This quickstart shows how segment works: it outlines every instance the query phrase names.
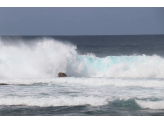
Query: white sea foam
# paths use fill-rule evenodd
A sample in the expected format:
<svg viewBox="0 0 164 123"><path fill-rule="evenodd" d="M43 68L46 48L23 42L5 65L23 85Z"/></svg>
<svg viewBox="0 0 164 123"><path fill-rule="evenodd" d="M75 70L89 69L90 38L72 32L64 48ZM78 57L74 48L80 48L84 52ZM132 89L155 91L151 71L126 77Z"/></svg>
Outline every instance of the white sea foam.
<svg viewBox="0 0 164 123"><path fill-rule="evenodd" d="M164 101L146 101L136 100L137 104L141 106L141 108L145 108L154 109L164 109Z"/></svg>
<svg viewBox="0 0 164 123"><path fill-rule="evenodd" d="M30 96L23 97L19 97L15 96L13 97L8 97L0 98L0 105L18 105L35 106L43 107L54 106L71 106L88 105L95 106L108 105L110 101L111 102L115 101L117 98L113 98L113 99L108 97L104 97L88 96L82 96L72 97L68 96L50 97L41 97L43 98L35 97L28 97ZM135 99L136 103L142 108L155 109L164 109L164 101L147 101L139 100ZM123 98L118 98L120 101L122 100L126 101L130 99L131 98L125 97L121 97Z"/></svg>
<svg viewBox="0 0 164 123"><path fill-rule="evenodd" d="M20 39L18 45L11 44L7 46L4 41L0 41L0 79L33 78L50 78L57 77L57 72L64 72L70 77L129 77L136 78L134 77L145 78L164 78L164 58L156 55L150 56L143 55L139 56L109 56L102 58L96 57L93 53L89 53L86 55L81 55L77 53L77 48L74 44L64 43L53 39L47 38L42 38L44 39L39 39L35 41L28 46L27 43L23 43Z"/></svg>
<svg viewBox="0 0 164 123"><path fill-rule="evenodd" d="M18 105L35 106L45 107L50 106L69 106L82 105L86 105L88 104L93 106L104 105L108 104L108 100L106 98L98 97L89 96L89 97L80 96L78 97L52 97L42 98L26 97L12 97L0 98L0 105Z"/></svg>
<svg viewBox="0 0 164 123"><path fill-rule="evenodd" d="M147 88L156 87L164 87L164 80L152 79L153 80L145 79L137 79L114 78L78 78L74 77L60 78L56 78L58 77L51 79L18 79L4 80L2 79L1 78L0 83L15 84L30 84L41 83L58 84L72 84L76 85L78 84L82 85L99 86L110 85L110 86L127 87L129 86L134 87L143 87Z"/></svg>
<svg viewBox="0 0 164 123"><path fill-rule="evenodd" d="M38 78L53 77L57 76L57 73L61 71L66 73L66 68L69 67L68 63L71 63L75 58L77 54L76 50L76 46L69 44L64 44L58 41L55 41L51 39L43 39L37 43L36 40L33 44L33 48L26 44L21 42L21 44L17 46L7 46L3 44L3 42L0 43L0 78ZM75 62L72 66L72 68L73 68L76 63ZM76 70L78 70L78 67L76 67Z"/></svg>

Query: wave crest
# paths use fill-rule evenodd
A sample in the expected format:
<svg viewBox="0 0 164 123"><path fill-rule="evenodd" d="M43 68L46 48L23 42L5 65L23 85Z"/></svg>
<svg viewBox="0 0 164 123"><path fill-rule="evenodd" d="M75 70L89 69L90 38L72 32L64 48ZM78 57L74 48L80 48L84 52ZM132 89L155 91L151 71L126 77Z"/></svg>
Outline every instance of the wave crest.
<svg viewBox="0 0 164 123"><path fill-rule="evenodd" d="M7 78L7 79L18 78L51 78L56 77L58 72L64 72L70 77L134 77L145 78L143 77L152 78L164 78L164 59L161 57L156 55L150 56L143 55L139 56L109 56L102 58L96 57L93 53L89 53L86 55L82 55L78 54L76 46L72 44L64 42L65 43L52 39L48 38L45 38L35 41L30 45L28 45L22 41L19 41L21 45L14 46L16 45L6 45L0 40L0 79Z"/></svg>

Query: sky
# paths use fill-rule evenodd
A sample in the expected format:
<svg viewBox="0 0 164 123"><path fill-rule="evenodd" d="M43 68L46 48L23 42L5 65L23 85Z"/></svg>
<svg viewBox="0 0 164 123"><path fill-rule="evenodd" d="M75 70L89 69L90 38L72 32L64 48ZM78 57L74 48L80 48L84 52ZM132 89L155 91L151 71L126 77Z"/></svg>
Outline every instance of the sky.
<svg viewBox="0 0 164 123"><path fill-rule="evenodd" d="M0 35L130 35L151 34L164 34L164 7L33 7L0 7Z"/></svg>

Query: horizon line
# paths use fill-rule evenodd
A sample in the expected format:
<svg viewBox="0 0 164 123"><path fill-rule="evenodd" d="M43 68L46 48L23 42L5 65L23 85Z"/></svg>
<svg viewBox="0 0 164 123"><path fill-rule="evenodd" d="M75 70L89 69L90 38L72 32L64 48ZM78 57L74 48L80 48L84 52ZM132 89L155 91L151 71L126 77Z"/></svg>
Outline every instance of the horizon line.
<svg viewBox="0 0 164 123"><path fill-rule="evenodd" d="M130 36L143 35L164 35L164 34L118 34L106 35L97 34L99 35L92 35L94 34L90 35L89 34L87 35L82 35L84 34L80 35L18 35L12 34L14 35L0 35L1 36Z"/></svg>

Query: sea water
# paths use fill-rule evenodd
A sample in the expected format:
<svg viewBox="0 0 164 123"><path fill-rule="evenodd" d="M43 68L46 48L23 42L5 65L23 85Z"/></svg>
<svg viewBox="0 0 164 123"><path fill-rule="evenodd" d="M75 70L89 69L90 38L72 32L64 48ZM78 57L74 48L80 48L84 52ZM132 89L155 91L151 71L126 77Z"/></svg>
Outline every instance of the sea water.
<svg viewBox="0 0 164 123"><path fill-rule="evenodd" d="M51 115L67 116L72 115L74 116L79 115L91 116L98 115L104 116L106 115L110 116L131 115L138 116L147 115L164 115L164 35L129 35L120 36L114 35L116 36L1 36L0 41L0 83L5 83L9 85L0 85L0 115L15 116L40 115L38 116ZM58 72L63 72L67 74L67 77L58 77Z"/></svg>

